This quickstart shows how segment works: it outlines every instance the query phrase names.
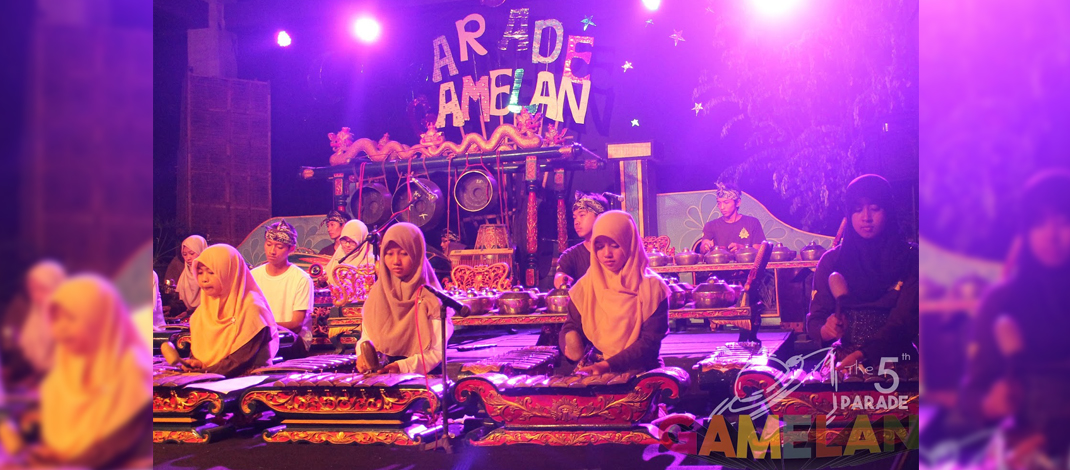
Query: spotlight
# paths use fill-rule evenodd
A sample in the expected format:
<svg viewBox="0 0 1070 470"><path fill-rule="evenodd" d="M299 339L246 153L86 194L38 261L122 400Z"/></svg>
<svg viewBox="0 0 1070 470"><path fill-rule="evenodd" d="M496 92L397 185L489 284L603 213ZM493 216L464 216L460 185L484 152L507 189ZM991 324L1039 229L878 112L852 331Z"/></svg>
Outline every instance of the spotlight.
<svg viewBox="0 0 1070 470"><path fill-rule="evenodd" d="M289 34L285 31L279 31L277 35L277 42L279 46L283 47L287 47L292 44L292 40Z"/></svg>
<svg viewBox="0 0 1070 470"><path fill-rule="evenodd" d="M352 28L352 32L356 38L364 42L374 42L379 38L381 31L381 26L374 18L368 17L361 17L354 21Z"/></svg>
<svg viewBox="0 0 1070 470"><path fill-rule="evenodd" d="M661 0L642 0L643 5L650 11L657 11L660 6Z"/></svg>
<svg viewBox="0 0 1070 470"><path fill-rule="evenodd" d="M796 7L800 0L753 0L753 4L759 12L767 16L781 16L789 12Z"/></svg>

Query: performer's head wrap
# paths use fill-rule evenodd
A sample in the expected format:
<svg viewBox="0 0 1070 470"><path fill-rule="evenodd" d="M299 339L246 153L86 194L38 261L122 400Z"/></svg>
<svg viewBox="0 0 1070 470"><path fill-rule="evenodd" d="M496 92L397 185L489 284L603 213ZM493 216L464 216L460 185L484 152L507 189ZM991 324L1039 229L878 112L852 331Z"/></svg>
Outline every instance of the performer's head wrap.
<svg viewBox="0 0 1070 470"><path fill-rule="evenodd" d="M571 210L575 211L582 209L595 213L596 215L605 212L608 208L609 204L606 198L599 194L593 193L586 193L579 191L575 191L575 200Z"/></svg>
<svg viewBox="0 0 1070 470"><path fill-rule="evenodd" d="M724 199L741 200L741 192L735 185L718 182L716 184L717 188L716 195L718 199Z"/></svg>
<svg viewBox="0 0 1070 470"><path fill-rule="evenodd" d="M284 220L280 219L278 222L268 225L265 232L265 240L269 241L280 242L294 247L297 243L297 233L295 228Z"/></svg>
<svg viewBox="0 0 1070 470"><path fill-rule="evenodd" d="M326 218L321 222L321 226L325 225L330 222L333 221L337 223L341 226L344 226L349 219L346 215L336 209L332 209L331 211L327 213Z"/></svg>

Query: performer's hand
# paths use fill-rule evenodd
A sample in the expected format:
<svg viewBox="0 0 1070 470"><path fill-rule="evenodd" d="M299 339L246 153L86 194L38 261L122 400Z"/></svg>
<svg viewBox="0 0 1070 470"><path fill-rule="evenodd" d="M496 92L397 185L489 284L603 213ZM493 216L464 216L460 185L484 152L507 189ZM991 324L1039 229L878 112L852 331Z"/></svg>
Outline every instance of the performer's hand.
<svg viewBox="0 0 1070 470"><path fill-rule="evenodd" d="M738 243L730 243L727 248L729 251L734 253L738 250L745 245L742 245Z"/></svg>
<svg viewBox="0 0 1070 470"><path fill-rule="evenodd" d="M566 274L562 273L555 274L554 284L555 288L560 288L566 285L570 285L575 281L572 277Z"/></svg>
<svg viewBox="0 0 1070 470"><path fill-rule="evenodd" d="M373 371L365 356L361 354L357 359L356 365L357 371L362 374L366 374Z"/></svg>
<svg viewBox="0 0 1070 470"><path fill-rule="evenodd" d="M855 351L847 356L838 364L836 369L839 371L847 370L852 367L859 363L859 362L863 357L863 353L860 351Z"/></svg>
<svg viewBox="0 0 1070 470"><path fill-rule="evenodd" d="M388 364L379 370L378 373L383 374L396 374L400 373L400 367L396 361L392 363Z"/></svg>
<svg viewBox="0 0 1070 470"><path fill-rule="evenodd" d="M1006 379L1001 379L994 383L992 387L982 401L982 412L989 418L1002 418L1011 415L1014 411L1012 384Z"/></svg>
<svg viewBox="0 0 1070 470"><path fill-rule="evenodd" d="M605 361L601 361L590 365L576 370L574 374L581 375L600 375L606 373L610 371L610 365Z"/></svg>
<svg viewBox="0 0 1070 470"><path fill-rule="evenodd" d="M836 315L834 314L829 316L820 331L822 341L826 342L841 338L844 333L844 325L841 319Z"/></svg>
<svg viewBox="0 0 1070 470"><path fill-rule="evenodd" d="M702 239L699 245L699 252L704 253L712 249L715 245L715 241L707 239Z"/></svg>
<svg viewBox="0 0 1070 470"><path fill-rule="evenodd" d="M203 362L197 359L193 358L184 359L180 358L179 363L183 371L188 372L200 372L204 370L205 366Z"/></svg>

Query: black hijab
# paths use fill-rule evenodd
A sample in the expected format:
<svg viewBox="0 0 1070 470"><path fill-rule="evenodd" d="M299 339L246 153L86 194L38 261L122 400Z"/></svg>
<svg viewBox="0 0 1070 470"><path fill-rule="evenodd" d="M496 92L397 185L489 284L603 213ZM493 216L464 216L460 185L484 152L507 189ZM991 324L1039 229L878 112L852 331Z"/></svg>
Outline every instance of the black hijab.
<svg viewBox="0 0 1070 470"><path fill-rule="evenodd" d="M910 259L911 246L903 238L900 232L897 212L893 203L892 190L887 180L875 174L867 174L854 179L847 187L845 200L846 204L845 212L848 219L848 225L835 267L846 279L851 300L862 303L871 302L880 298L899 282L905 279L911 266ZM883 230L873 238L865 239L856 232L850 222L851 215L864 198L881 207L885 213L885 224Z"/></svg>
<svg viewBox="0 0 1070 470"><path fill-rule="evenodd" d="M1007 306L1019 320L1027 338L1031 338L1029 350L1062 358L1070 356L1070 350L1064 346L1065 333L1070 324L1070 262L1055 268L1042 265L1033 254L1026 239L1029 230L1051 214L1061 214L1070 216L1070 172L1063 170L1051 170L1038 174L1027 183L1021 199L1021 218L1018 229L1022 244L1015 260L1014 273L1009 281L1015 300L1011 306Z"/></svg>

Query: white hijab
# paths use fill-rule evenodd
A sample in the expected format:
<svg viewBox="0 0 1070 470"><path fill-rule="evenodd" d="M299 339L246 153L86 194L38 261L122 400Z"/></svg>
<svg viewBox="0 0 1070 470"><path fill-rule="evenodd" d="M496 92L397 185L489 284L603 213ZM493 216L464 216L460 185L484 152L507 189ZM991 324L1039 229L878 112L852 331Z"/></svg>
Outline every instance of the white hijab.
<svg viewBox="0 0 1070 470"><path fill-rule="evenodd" d="M338 248L325 268L328 278L331 284L336 284L337 282L334 277L334 269L341 264L346 264L354 266L359 266L365 264L374 264L375 260L371 243L365 243L364 246L348 257L342 248ZM346 222L342 229L339 239L348 238L359 245L367 238L368 232L367 226L361 220L351 220Z"/></svg>
<svg viewBox="0 0 1070 470"><path fill-rule="evenodd" d="M195 263L186 264L183 257L183 270L177 284L177 291L181 300L192 310L199 306L201 301L200 296L200 288L198 283L196 274ZM198 257L207 247L207 243L205 239L198 235L192 235L183 241L182 246L191 249ZM182 256L180 251L179 256Z"/></svg>
<svg viewBox="0 0 1070 470"><path fill-rule="evenodd" d="M18 339L20 348L27 359L37 371L42 372L48 371L52 364L54 343L48 311L49 296L36 303L31 299L30 311L24 322ZM66 272L63 266L54 261L46 260L38 263L31 268L26 277L27 291L31 288L31 283L47 288L51 293L66 280Z"/></svg>

